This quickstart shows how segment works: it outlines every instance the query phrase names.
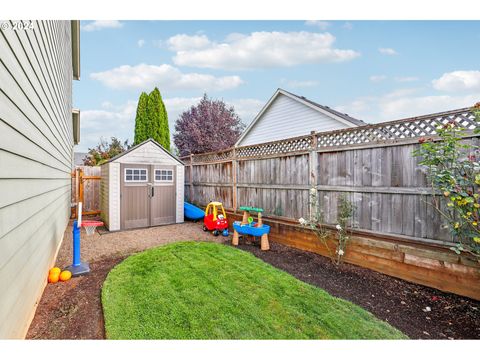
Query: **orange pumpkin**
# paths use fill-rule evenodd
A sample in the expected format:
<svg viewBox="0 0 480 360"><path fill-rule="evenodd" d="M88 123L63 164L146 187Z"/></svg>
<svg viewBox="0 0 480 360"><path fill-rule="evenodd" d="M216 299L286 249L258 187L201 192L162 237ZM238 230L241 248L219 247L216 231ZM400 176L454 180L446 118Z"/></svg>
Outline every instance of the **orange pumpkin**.
<svg viewBox="0 0 480 360"><path fill-rule="evenodd" d="M72 273L70 271L66 270L60 273L59 278L62 281L67 281L72 277Z"/></svg>
<svg viewBox="0 0 480 360"><path fill-rule="evenodd" d="M51 268L49 272L49 274L55 273L59 274L61 273L61 269L57 267L53 267L55 268Z"/></svg>
<svg viewBox="0 0 480 360"><path fill-rule="evenodd" d="M57 283L59 280L59 275L61 274L54 272L52 273L50 273L48 277L48 282L51 283Z"/></svg>

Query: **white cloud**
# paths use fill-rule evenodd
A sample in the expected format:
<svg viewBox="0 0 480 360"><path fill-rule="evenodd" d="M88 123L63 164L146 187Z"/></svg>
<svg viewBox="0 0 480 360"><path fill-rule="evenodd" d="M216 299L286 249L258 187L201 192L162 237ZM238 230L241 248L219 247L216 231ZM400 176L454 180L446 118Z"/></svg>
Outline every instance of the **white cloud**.
<svg viewBox="0 0 480 360"><path fill-rule="evenodd" d="M129 101L117 107L110 102L106 101L101 104L101 109L82 110L81 115L81 133L80 144L76 147L75 151L85 151L97 145L102 137L108 140L113 136L122 140L133 139L134 129L134 122L136 111L137 101Z"/></svg>
<svg viewBox="0 0 480 360"><path fill-rule="evenodd" d="M379 48L378 50L381 54L393 56L391 55L398 55L398 54L395 49L389 48Z"/></svg>
<svg viewBox="0 0 480 360"><path fill-rule="evenodd" d="M90 77L103 83L104 85L114 89L123 89L127 88L142 89L149 88L157 86L163 89L186 90L203 90L201 91L213 90L220 91L235 88L243 83L242 79L238 76L231 76L217 77L208 74L190 73L182 73L179 69L167 64L158 65L140 64L135 66L125 65L105 71L90 74Z"/></svg>
<svg viewBox="0 0 480 360"><path fill-rule="evenodd" d="M224 100L227 106L233 106L236 112L245 124L250 123L264 105L265 103L261 100L249 98L238 98L240 99ZM163 99L166 106L169 118L169 122L171 123L170 128L172 134L174 130L174 124L178 117L181 113L188 110L192 106L196 105L201 99L201 97L195 97L189 98L178 97L174 98ZM213 99L217 99L214 96Z"/></svg>
<svg viewBox="0 0 480 360"><path fill-rule="evenodd" d="M421 88L407 88L405 89L399 89L380 96L361 97L348 104L336 107L337 110L348 113L355 117L359 118L372 123L387 121L433 113L471 106L480 100L480 93L465 95L420 95Z"/></svg>
<svg viewBox="0 0 480 360"><path fill-rule="evenodd" d="M417 77L410 76L406 76L404 77L395 77L395 81L398 82L404 83L407 82L414 82L419 80L419 78Z"/></svg>
<svg viewBox="0 0 480 360"><path fill-rule="evenodd" d="M235 99L230 101L226 101L227 105L232 105L244 124L248 125L258 113L262 108L265 104L265 102L257 99L245 98L247 99Z"/></svg>
<svg viewBox="0 0 480 360"><path fill-rule="evenodd" d="M141 48L145 45L145 40L143 39L139 39L137 42L138 47Z"/></svg>
<svg viewBox="0 0 480 360"><path fill-rule="evenodd" d="M167 40L167 44L170 50L175 51L180 51L194 49L201 49L206 47L210 45L210 41L206 35L195 35L191 36L184 34L179 34L171 37Z"/></svg>
<svg viewBox="0 0 480 360"><path fill-rule="evenodd" d="M108 28L119 28L123 27L123 23L117 20L96 20L98 21L93 21L81 26L81 29L88 32L100 30Z"/></svg>
<svg viewBox="0 0 480 360"><path fill-rule="evenodd" d="M81 141L74 151L87 151L88 149L97 145L102 137L108 140L113 136L117 137L123 141L128 139L132 142L134 135L134 128L137 104L137 100L130 100L122 104L116 105L109 101L104 101L98 109L82 110L81 115ZM163 99L168 114L170 133L172 137L175 131L175 123L180 114L199 102L202 97L175 97ZM250 123L253 118L260 110L265 102L255 99L247 98L224 101L229 105L234 106L236 112L246 124Z"/></svg>
<svg viewBox="0 0 480 360"><path fill-rule="evenodd" d="M438 90L450 92L459 91L475 91L480 90L480 71L455 71L448 73L444 73L440 78L432 80L432 84L435 89Z"/></svg>
<svg viewBox="0 0 480 360"><path fill-rule="evenodd" d="M346 22L342 25L342 29L343 28L347 30L352 30L353 28L353 24L350 22Z"/></svg>
<svg viewBox="0 0 480 360"><path fill-rule="evenodd" d="M294 66L295 65L328 62L339 62L351 60L359 56L358 52L351 50L337 49L333 47L336 38L329 33L317 33L301 31L303 32L254 32L248 35L235 33L229 35L223 43L212 42L205 35L199 36L178 35L169 39L167 43L173 43L174 48L178 49L173 59L174 63L179 66L190 66L221 69L245 69Z"/></svg>
<svg viewBox="0 0 480 360"><path fill-rule="evenodd" d="M381 82L387 78L387 76L383 75L373 75L369 77L369 80L372 82L376 83Z"/></svg>
<svg viewBox="0 0 480 360"><path fill-rule="evenodd" d="M281 79L280 81L282 85L291 88L302 88L318 86L319 82L315 80L293 80Z"/></svg>
<svg viewBox="0 0 480 360"><path fill-rule="evenodd" d="M434 96L421 96L390 99L381 103L381 117L385 119L392 119L416 116L424 114L433 113L471 106L480 98L480 93L475 95L459 96L450 95Z"/></svg>
<svg viewBox="0 0 480 360"><path fill-rule="evenodd" d="M329 22L320 20L307 20L305 23L305 25L309 26L313 26L317 27L321 30L325 30L331 25Z"/></svg>

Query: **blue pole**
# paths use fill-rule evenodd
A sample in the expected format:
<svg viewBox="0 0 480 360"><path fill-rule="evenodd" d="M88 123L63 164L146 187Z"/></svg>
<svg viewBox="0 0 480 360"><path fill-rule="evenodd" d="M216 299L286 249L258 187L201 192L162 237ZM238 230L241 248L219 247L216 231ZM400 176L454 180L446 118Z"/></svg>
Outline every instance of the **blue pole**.
<svg viewBox="0 0 480 360"><path fill-rule="evenodd" d="M77 220L74 220L73 225L72 233L73 237L73 264L67 267L66 270L69 270L72 274L72 276L78 276L86 274L90 272L89 264L85 262L82 264L80 257L80 228L76 225L78 224Z"/></svg>
<svg viewBox="0 0 480 360"><path fill-rule="evenodd" d="M77 220L75 220L73 224L73 266L78 266L81 264L80 255L80 229L77 225Z"/></svg>

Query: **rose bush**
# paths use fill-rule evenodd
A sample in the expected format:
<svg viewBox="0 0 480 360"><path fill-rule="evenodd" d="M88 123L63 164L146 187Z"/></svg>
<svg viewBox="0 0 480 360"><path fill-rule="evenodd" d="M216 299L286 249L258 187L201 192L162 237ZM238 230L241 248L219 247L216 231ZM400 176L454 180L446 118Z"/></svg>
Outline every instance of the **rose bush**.
<svg viewBox="0 0 480 360"><path fill-rule="evenodd" d="M464 139L467 131L452 120L447 123L437 127L437 133L440 139L436 141L431 138L419 138L420 148L413 154L422 158L420 164L425 167L427 178L432 187L433 199L432 204L445 220L456 242L456 246L451 248L459 254L463 251L480 258L480 193L479 189L480 181L480 148L471 141ZM480 103L477 103L472 109L478 122L480 120ZM480 129L478 128L473 132L480 133Z"/></svg>

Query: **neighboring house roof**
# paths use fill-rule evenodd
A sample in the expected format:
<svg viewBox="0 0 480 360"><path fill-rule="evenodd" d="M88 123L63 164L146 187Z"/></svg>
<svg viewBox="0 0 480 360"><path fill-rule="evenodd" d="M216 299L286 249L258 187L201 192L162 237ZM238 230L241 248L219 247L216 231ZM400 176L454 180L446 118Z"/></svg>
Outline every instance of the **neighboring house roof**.
<svg viewBox="0 0 480 360"><path fill-rule="evenodd" d="M102 165L116 160L135 150L139 148L147 143L151 142L153 144L157 146L162 150L169 156L176 161L182 164L182 165L185 163L176 156L172 154L168 151L161 145L153 139L149 138L141 143L136 145L132 147L126 151L110 159L104 163Z"/></svg>
<svg viewBox="0 0 480 360"><path fill-rule="evenodd" d="M79 152L75 152L74 155L74 166L83 166L84 164L83 160L88 154L89 153Z"/></svg>
<svg viewBox="0 0 480 360"><path fill-rule="evenodd" d="M357 119L350 116L348 114L342 113L333 109L328 106L324 106L306 98L307 97L297 95L282 89L280 89L282 92L290 94L292 96L296 97L305 101L311 104L312 105L324 110L332 114L340 117L358 126L368 125L362 120Z"/></svg>
<svg viewBox="0 0 480 360"><path fill-rule="evenodd" d="M279 87L274 94L256 116L237 141L235 145L238 146L245 138L266 111L281 94L312 109L337 121L347 127L354 127L368 125L361 120L352 117L348 115L332 109L327 106L321 105L302 96L294 94Z"/></svg>

